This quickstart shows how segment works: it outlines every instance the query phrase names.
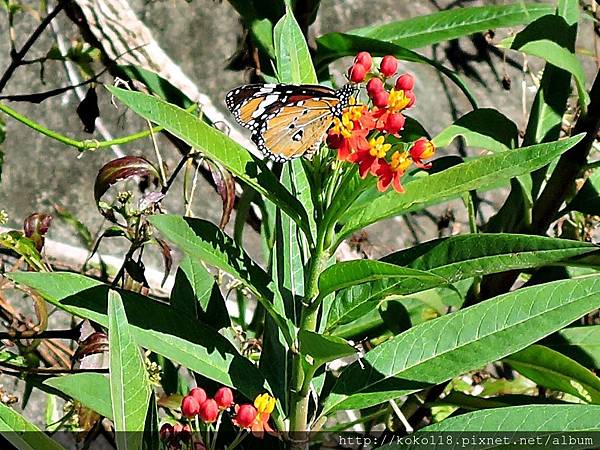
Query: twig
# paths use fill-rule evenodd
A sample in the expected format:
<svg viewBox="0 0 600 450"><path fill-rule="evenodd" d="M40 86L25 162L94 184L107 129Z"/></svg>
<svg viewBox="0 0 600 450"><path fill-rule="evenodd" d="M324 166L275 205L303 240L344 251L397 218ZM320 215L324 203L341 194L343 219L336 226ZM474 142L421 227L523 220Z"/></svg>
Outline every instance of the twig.
<svg viewBox="0 0 600 450"><path fill-rule="evenodd" d="M40 23L20 50L13 53L11 53L11 62L0 79L0 93L2 91L10 79L14 72L22 63L24 57L53 19L63 10L65 3L63 0L59 0L57 5Z"/></svg>
<svg viewBox="0 0 600 450"><path fill-rule="evenodd" d="M26 367L13 364L5 362L0 362L0 367L2 367L17 371L21 374L23 373L42 374L55 374L66 373L70 374L79 373L108 373L110 369L106 368L88 368L84 369L80 368L42 368ZM1 368L0 372L5 372Z"/></svg>

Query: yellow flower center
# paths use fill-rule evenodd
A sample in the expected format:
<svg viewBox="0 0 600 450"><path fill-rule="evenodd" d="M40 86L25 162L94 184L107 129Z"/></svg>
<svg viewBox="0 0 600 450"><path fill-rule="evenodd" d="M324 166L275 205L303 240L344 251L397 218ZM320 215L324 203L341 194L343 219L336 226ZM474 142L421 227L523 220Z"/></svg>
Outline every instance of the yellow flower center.
<svg viewBox="0 0 600 450"><path fill-rule="evenodd" d="M388 110L395 113L403 110L410 103L410 99L406 96L404 90L400 90L396 91L393 87L389 94L388 105Z"/></svg>
<svg viewBox="0 0 600 450"><path fill-rule="evenodd" d="M347 112L342 115L342 120L338 119L339 118L334 118L334 125L332 129L333 133L336 134L341 135L345 138L350 138L352 135L352 131L354 127L354 123L352 121L348 116Z"/></svg>
<svg viewBox="0 0 600 450"><path fill-rule="evenodd" d="M379 158L383 158L391 147L391 144L385 142L385 138L382 136L376 138L372 138L369 140L370 148L370 155Z"/></svg>
<svg viewBox="0 0 600 450"><path fill-rule="evenodd" d="M267 413L265 414L271 414L274 409L276 402L275 398L266 393L259 395L255 398L254 405L259 414Z"/></svg>
<svg viewBox="0 0 600 450"><path fill-rule="evenodd" d="M405 172L407 168L411 165L411 161L409 157L408 152L402 152L396 151L392 156L390 165L392 170L396 171Z"/></svg>

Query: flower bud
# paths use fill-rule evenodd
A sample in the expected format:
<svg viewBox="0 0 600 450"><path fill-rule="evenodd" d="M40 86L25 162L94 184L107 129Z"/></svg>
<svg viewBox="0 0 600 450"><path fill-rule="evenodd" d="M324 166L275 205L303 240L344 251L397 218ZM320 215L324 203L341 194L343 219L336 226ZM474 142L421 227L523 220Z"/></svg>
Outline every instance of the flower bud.
<svg viewBox="0 0 600 450"><path fill-rule="evenodd" d="M435 150L433 143L426 138L422 137L415 141L410 150L410 155L415 161L430 158L434 156Z"/></svg>
<svg viewBox="0 0 600 450"><path fill-rule="evenodd" d="M215 393L214 399L220 409L226 409L230 407L233 403L233 393L230 388L226 387L222 387Z"/></svg>
<svg viewBox="0 0 600 450"><path fill-rule="evenodd" d="M385 108L388 104L389 94L387 91L383 90L382 91L376 92L373 97L372 100L374 105L380 108Z"/></svg>
<svg viewBox="0 0 600 450"><path fill-rule="evenodd" d="M349 70L349 77L352 82L357 83L364 81L367 71L363 65L358 63L355 63Z"/></svg>
<svg viewBox="0 0 600 450"><path fill-rule="evenodd" d="M234 421L235 424L241 428L250 428L254 422L257 416L257 410L253 405L249 404L244 404L237 407L237 412Z"/></svg>
<svg viewBox="0 0 600 450"><path fill-rule="evenodd" d="M354 60L355 64L359 64L363 66L367 72L368 71L369 71L372 65L372 58L369 52L363 51L358 53Z"/></svg>
<svg viewBox="0 0 600 450"><path fill-rule="evenodd" d="M162 441L166 441L171 438L174 434L174 428L171 424L167 423L164 423L161 427L159 432L160 440Z"/></svg>
<svg viewBox="0 0 600 450"><path fill-rule="evenodd" d="M215 422L219 414L219 407L214 399L207 399L201 406L200 404L199 416L202 421L206 423L211 423Z"/></svg>
<svg viewBox="0 0 600 450"><path fill-rule="evenodd" d="M409 99L409 103L407 104L406 108L412 107L415 103L416 101L416 97L413 91L405 91L405 96Z"/></svg>
<svg viewBox="0 0 600 450"><path fill-rule="evenodd" d="M389 77L393 76L396 72L398 65L398 63L395 57L391 55L386 55L388 56L384 56L380 64L380 71L385 77Z"/></svg>
<svg viewBox="0 0 600 450"><path fill-rule="evenodd" d="M387 133L395 135L403 128L405 123L405 119L403 115L399 113L392 113L394 114L389 114L386 120L384 129Z"/></svg>
<svg viewBox="0 0 600 450"><path fill-rule="evenodd" d="M414 78L411 74L405 73L404 72L396 81L395 86L396 90L412 91L415 82Z"/></svg>
<svg viewBox="0 0 600 450"><path fill-rule="evenodd" d="M379 78L373 78L368 81L366 88L368 94L370 98L373 98L376 93L384 90L384 85L381 79Z"/></svg>
<svg viewBox="0 0 600 450"><path fill-rule="evenodd" d="M192 395L188 395L183 398L181 405L181 409L182 413L185 417L192 418L196 416L199 412L200 406L197 400Z"/></svg>
<svg viewBox="0 0 600 450"><path fill-rule="evenodd" d="M188 395L193 397L194 398L195 398L198 403L198 405L201 405L207 398L206 392L202 388L196 387L190 390Z"/></svg>

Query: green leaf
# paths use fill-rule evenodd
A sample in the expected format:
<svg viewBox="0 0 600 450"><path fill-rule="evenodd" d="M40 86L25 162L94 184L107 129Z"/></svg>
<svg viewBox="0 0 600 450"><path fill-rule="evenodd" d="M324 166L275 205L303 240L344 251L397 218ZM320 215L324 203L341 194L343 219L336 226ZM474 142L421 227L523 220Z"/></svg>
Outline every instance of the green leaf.
<svg viewBox="0 0 600 450"><path fill-rule="evenodd" d="M374 56L394 55L398 59L406 61L427 64L435 68L444 74L460 88L469 100L473 108L477 108L477 102L467 86L457 73L447 68L438 62L425 57L404 47L374 39L346 34L340 33L330 33L317 39L317 53L315 59L315 64L317 68L317 72L320 73L332 62L340 58L347 56L353 56L362 51L368 51Z"/></svg>
<svg viewBox="0 0 600 450"><path fill-rule="evenodd" d="M404 213L421 209L425 205L434 201L440 202L454 198L467 191L482 189L497 184L499 180L512 178L532 171L543 166L572 147L583 138L583 134L574 137L554 142L515 149L465 162L433 175L416 178L405 185L405 194L398 195L395 191L391 191L376 198L369 204L358 209L351 208L346 215L350 218L343 226L338 239L339 241L353 232L380 220Z"/></svg>
<svg viewBox="0 0 600 450"><path fill-rule="evenodd" d="M579 60L570 48L569 37L569 26L563 17L556 15L548 15L538 19L529 25L523 30L513 37L506 38L497 45L502 48L509 48L523 53L541 58L553 65L572 74L575 80L578 92L580 105L585 111L590 100L585 84L585 73Z"/></svg>
<svg viewBox="0 0 600 450"><path fill-rule="evenodd" d="M16 448L19 450L37 450L41 449L48 450L65 450L64 448L21 415L5 404L0 402L0 434Z"/></svg>
<svg viewBox="0 0 600 450"><path fill-rule="evenodd" d="M570 211L578 211L583 213L593 215L600 215L600 170L596 169L592 173L587 179L581 188L577 192L574 198L568 203L567 208Z"/></svg>
<svg viewBox="0 0 600 450"><path fill-rule="evenodd" d="M156 73L139 66L133 65L121 65L117 67L124 72L126 77L135 80L142 82L148 88L149 92L159 97L168 102L183 108L189 108L194 102L170 82Z"/></svg>
<svg viewBox="0 0 600 450"><path fill-rule="evenodd" d="M189 315L180 313L166 304L129 291L122 291L121 294L129 322L130 331L137 344L167 358L219 383L236 389L249 398L253 398L264 391L264 379L258 369L249 361L241 355L227 339ZM34 289L50 303L69 313L82 318L94 321L104 327L108 327L107 302L108 286L97 281L78 274L57 272L48 274L26 272L10 273L10 279Z"/></svg>
<svg viewBox="0 0 600 450"><path fill-rule="evenodd" d="M141 93L113 87L107 86L109 91L132 110L144 118L161 126L196 149L200 150L209 158L220 163L240 179L251 186L282 209L302 228L305 233L309 234L307 214L302 204L283 187L263 161L253 156L245 149L221 132L206 124L200 119L178 107L167 103L160 99Z"/></svg>
<svg viewBox="0 0 600 450"><path fill-rule="evenodd" d="M227 272L245 284L255 295L285 334L287 342L291 345L295 340L295 333L293 324L273 307L273 292L270 286L272 281L267 273L250 258L234 241L211 222L174 215L155 215L148 219L167 239L175 244L190 257L198 259Z"/></svg>
<svg viewBox="0 0 600 450"><path fill-rule="evenodd" d="M118 292L109 289L108 298L108 321L109 343L109 379L113 417L116 433L115 437L118 450L135 450L141 448L142 438L150 396L150 388L148 375L140 349L135 342L129 327L125 310L121 297ZM126 431L132 433L122 433Z"/></svg>
<svg viewBox="0 0 600 450"><path fill-rule="evenodd" d="M600 430L600 406L584 405L524 405L471 412L454 417L447 418L441 422L428 426L411 435L416 441L420 438L429 435L426 433L467 432L464 436L459 434L454 434L452 438L459 442L466 443L469 448L473 438L473 432L487 432L491 431L507 433L513 448L525 448L531 446L531 436L512 436L516 432L536 432L535 438L541 438L542 443L550 448L557 448L565 445L563 439L565 433L583 431L591 432ZM486 449L511 447L502 440L484 445ZM391 444L380 448L390 449L421 448L417 446L403 446ZM581 448L567 446L569 448Z"/></svg>
<svg viewBox="0 0 600 450"><path fill-rule="evenodd" d="M585 402L597 404L600 402L600 379L592 372L568 357L558 352L541 345L533 345L504 359L508 363L517 371L537 384L551 389L564 392L580 398Z"/></svg>
<svg viewBox="0 0 600 450"><path fill-rule="evenodd" d="M197 260L186 255L181 261L175 278L175 282L170 297L170 304L182 312L198 318L199 320L217 330L230 326L231 324L224 299L213 275Z"/></svg>
<svg viewBox="0 0 600 450"><path fill-rule="evenodd" d="M331 330L340 325L362 317L384 299L415 293L442 284L454 283L468 278L517 269L522 269L552 264L582 264L577 257L598 254L599 247L588 243L544 237L502 233L503 234L466 234L430 241L402 251L390 254L381 260L386 263L437 275L442 282L430 284L408 279L403 280L385 279L346 289L338 293L329 315L327 330ZM597 260L590 263L597 264Z"/></svg>
<svg viewBox="0 0 600 450"><path fill-rule="evenodd" d="M462 7L381 25L367 27L349 31L348 33L389 42L408 48L419 48L479 32L484 32L495 28L511 27L530 22L540 17L554 12L554 4L530 4L518 2L514 4L486 6L480 7Z"/></svg>
<svg viewBox="0 0 600 450"><path fill-rule="evenodd" d="M274 27L274 43L277 66L277 72L278 78L281 83L301 84L316 84L318 80L314 68L306 41L302 32L291 10L286 7L286 13Z"/></svg>
<svg viewBox="0 0 600 450"><path fill-rule="evenodd" d="M442 284L447 284L449 281L440 276L423 271L399 266L378 261L366 260L359 260L340 262L324 270L321 274L318 281L319 291L319 296L322 297L339 290L360 284L378 280L400 279L404 280L408 279L417 283L421 290L428 289L431 285Z"/></svg>
<svg viewBox="0 0 600 450"><path fill-rule="evenodd" d="M21 256L22 256L26 263L30 265L33 268L39 271L46 271L48 270L45 265L40 254L32 240L26 237L21 232L14 230L13 230L0 234L0 245L12 250Z"/></svg>
<svg viewBox="0 0 600 450"><path fill-rule="evenodd" d="M493 152L499 152L511 149L517 147L518 137L518 129L514 122L497 110L489 108L480 108L464 115L451 125L438 134L432 141L436 147L446 147L455 139L460 135L464 138L467 146L489 150Z"/></svg>
<svg viewBox="0 0 600 450"><path fill-rule="evenodd" d="M300 353L304 355L308 355L315 360L315 366L319 366L325 363L347 356L355 354L356 350L348 342L341 338L332 336L326 336L316 333L304 330L300 330L299 335Z"/></svg>
<svg viewBox="0 0 600 450"><path fill-rule="evenodd" d="M584 366L593 369L600 369L600 325L576 327L566 328L540 342L545 346L564 354L575 360Z"/></svg>
<svg viewBox="0 0 600 450"><path fill-rule="evenodd" d="M99 373L78 373L50 378L44 381L44 384L56 389L79 402L101 415L112 420L113 415L109 381L108 377Z"/></svg>
<svg viewBox="0 0 600 450"><path fill-rule="evenodd" d="M591 276L578 279L563 280L522 289L502 295L457 312L418 325L380 345L366 354L361 363L353 363L342 372L324 406L324 415L340 409L356 409L378 404L397 397L421 390L510 355L524 348L597 308L600 301L600 276Z"/></svg>

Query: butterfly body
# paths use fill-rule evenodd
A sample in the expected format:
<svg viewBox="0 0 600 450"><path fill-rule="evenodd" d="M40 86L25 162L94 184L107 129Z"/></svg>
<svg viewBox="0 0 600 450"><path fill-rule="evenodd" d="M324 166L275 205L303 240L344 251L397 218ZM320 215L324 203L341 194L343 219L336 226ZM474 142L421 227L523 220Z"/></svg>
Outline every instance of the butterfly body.
<svg viewBox="0 0 600 450"><path fill-rule="evenodd" d="M263 154L277 162L282 162L311 153L317 149L335 117L340 117L355 90L355 86L347 85L338 90L318 85L262 84L252 84L239 87L229 92L226 97L226 105L238 123L251 130L251 138Z"/></svg>

